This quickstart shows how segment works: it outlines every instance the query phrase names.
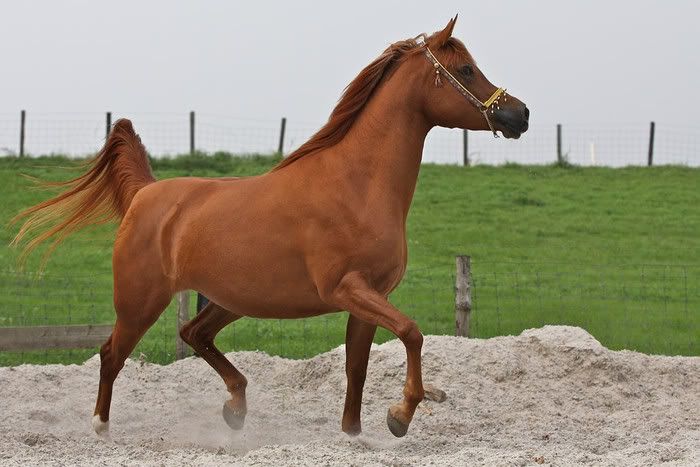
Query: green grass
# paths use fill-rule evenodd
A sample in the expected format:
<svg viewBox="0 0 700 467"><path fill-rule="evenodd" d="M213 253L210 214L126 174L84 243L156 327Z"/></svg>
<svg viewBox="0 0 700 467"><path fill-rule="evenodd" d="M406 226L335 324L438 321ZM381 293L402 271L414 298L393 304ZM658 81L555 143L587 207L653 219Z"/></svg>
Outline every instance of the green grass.
<svg viewBox="0 0 700 467"><path fill-rule="evenodd" d="M474 307L471 332L478 337L517 333L524 329L545 324L569 324L584 327L608 347L632 349L650 353L700 355L700 198L700 170L682 167L626 168L621 169L507 165L499 167L423 166L409 221L409 268L405 280L390 299L417 320L424 333L452 334L454 329L454 255L467 254L472 256ZM7 246L17 227L0 231L0 326L81 323L111 323L111 245L115 226L104 226L77 234L53 254L42 277L29 274L38 269L41 254L31 258L25 272L16 271L16 252ZM303 320L288 321L243 319L222 331L216 342L224 349L262 349L274 354L296 357L312 355L343 343L345 315L338 314ZM18 211L46 198L47 193L35 189L20 173L46 180L61 180L77 174L73 160L53 157L20 160L15 158L0 159L0 218L4 225ZM223 153L152 161L157 178L193 175L251 175L267 171L278 159L262 156L238 158ZM135 350L153 361L165 362L174 359L175 313L172 304ZM0 364L79 361L95 353L90 351L0 353ZM377 343L393 337L380 330Z"/></svg>

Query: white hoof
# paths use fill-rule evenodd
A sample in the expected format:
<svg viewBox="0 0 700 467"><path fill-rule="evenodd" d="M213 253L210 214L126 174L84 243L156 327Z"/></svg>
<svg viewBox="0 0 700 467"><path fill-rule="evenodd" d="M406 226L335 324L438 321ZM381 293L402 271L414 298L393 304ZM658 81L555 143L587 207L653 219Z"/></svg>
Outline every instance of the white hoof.
<svg viewBox="0 0 700 467"><path fill-rule="evenodd" d="M98 435L108 437L109 435L109 421L105 422L101 420L99 415L94 415L92 419L92 426L94 430Z"/></svg>

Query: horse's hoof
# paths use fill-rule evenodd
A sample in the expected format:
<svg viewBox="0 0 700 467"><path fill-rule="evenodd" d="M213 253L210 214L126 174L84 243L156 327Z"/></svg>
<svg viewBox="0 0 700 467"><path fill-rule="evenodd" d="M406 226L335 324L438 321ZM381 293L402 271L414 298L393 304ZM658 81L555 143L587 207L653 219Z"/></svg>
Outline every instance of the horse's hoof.
<svg viewBox="0 0 700 467"><path fill-rule="evenodd" d="M230 405L231 401L230 399L224 403L223 407L222 412L223 417L229 427L234 430L239 430L243 428L246 414L246 410L238 410Z"/></svg>
<svg viewBox="0 0 700 467"><path fill-rule="evenodd" d="M394 436L399 438L405 436L408 430L409 425L402 422L393 416L390 408L387 414L387 424L389 429Z"/></svg>
<svg viewBox="0 0 700 467"><path fill-rule="evenodd" d="M99 415L94 415L92 419L92 426L97 435L104 438L109 438L109 421L103 422Z"/></svg>
<svg viewBox="0 0 700 467"><path fill-rule="evenodd" d="M362 431L361 426L359 423L355 423L348 426L343 426L342 429L346 434L352 436L356 436L360 435Z"/></svg>

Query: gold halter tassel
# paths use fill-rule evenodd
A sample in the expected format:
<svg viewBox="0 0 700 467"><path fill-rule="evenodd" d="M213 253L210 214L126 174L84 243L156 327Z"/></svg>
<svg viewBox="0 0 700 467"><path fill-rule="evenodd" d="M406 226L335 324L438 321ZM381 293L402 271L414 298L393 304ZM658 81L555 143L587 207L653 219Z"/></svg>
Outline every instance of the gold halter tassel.
<svg viewBox="0 0 700 467"><path fill-rule="evenodd" d="M440 70L438 64L435 64L435 80L434 82L436 87L442 87L442 82L440 76Z"/></svg>

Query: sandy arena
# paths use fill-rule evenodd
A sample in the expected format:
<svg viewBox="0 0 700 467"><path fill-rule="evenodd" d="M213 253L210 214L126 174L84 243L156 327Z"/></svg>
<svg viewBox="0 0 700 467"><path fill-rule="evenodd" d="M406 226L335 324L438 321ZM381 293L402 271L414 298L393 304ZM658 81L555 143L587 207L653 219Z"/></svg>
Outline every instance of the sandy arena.
<svg viewBox="0 0 700 467"><path fill-rule="evenodd" d="M241 352L227 355L248 378L248 417L243 431L231 432L220 415L227 393L217 374L202 359L190 358L164 367L130 360L115 383L111 422L111 440L99 439L90 428L99 370L98 355L81 365L29 365L0 369L0 465L334 465L646 465L664 463L671 465L700 465L700 357L661 357L607 350L581 328L548 326L513 336L481 340L427 335L423 349L424 380L444 390L449 398L444 402L423 401L405 439L393 438L384 423L388 406L400 399L405 372L405 350L398 340L372 347L363 407L363 434L353 439L339 430L345 391L343 347L304 361L287 360L257 352Z"/></svg>

